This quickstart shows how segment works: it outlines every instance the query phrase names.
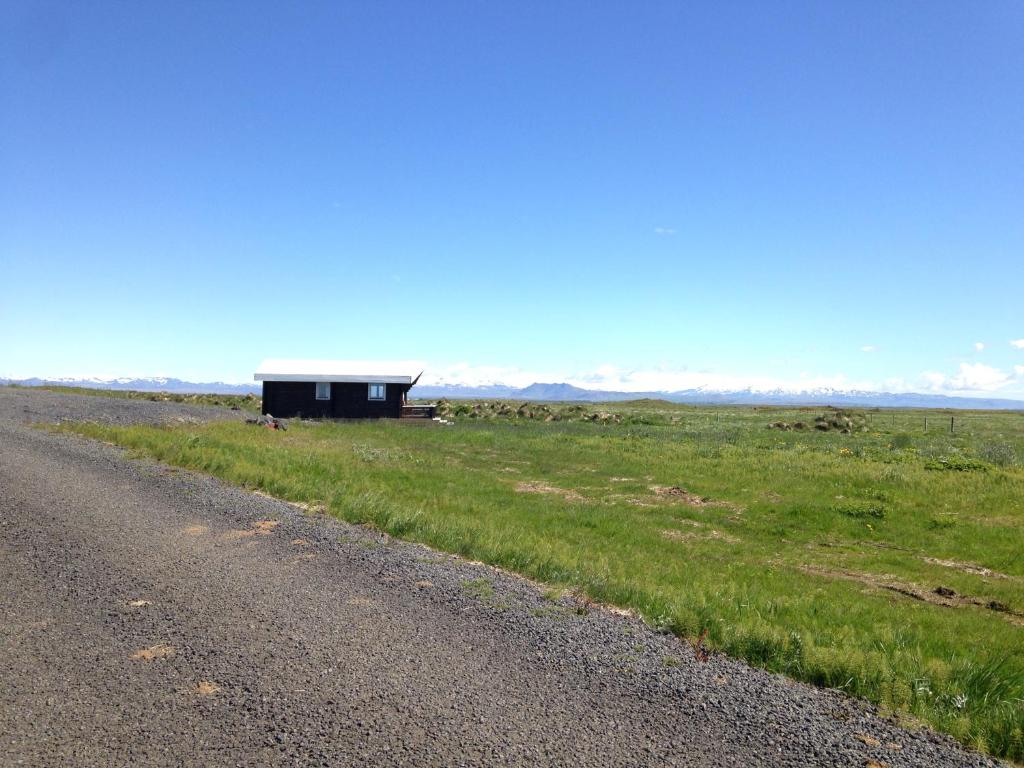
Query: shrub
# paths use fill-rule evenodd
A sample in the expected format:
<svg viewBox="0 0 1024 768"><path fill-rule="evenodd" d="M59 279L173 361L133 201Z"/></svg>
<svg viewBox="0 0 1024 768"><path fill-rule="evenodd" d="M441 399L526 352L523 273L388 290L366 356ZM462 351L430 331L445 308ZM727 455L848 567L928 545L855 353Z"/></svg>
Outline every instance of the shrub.
<svg viewBox="0 0 1024 768"><path fill-rule="evenodd" d="M881 519L885 518L887 511L884 504L876 500L877 501L851 501L835 505L831 508L833 512L857 519L864 519L868 518Z"/></svg>
<svg viewBox="0 0 1024 768"><path fill-rule="evenodd" d="M967 457L954 455L955 456L945 456L930 460L925 463L925 468L931 470L942 470L968 472L973 471L987 471L990 465L983 461Z"/></svg>

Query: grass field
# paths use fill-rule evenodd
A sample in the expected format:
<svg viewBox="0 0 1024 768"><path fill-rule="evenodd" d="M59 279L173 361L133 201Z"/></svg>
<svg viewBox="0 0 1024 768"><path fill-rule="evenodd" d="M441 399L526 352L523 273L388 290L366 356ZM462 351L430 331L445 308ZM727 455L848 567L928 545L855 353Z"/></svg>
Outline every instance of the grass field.
<svg viewBox="0 0 1024 768"><path fill-rule="evenodd" d="M867 414L863 432L768 429L773 421L812 423L822 409L699 408L645 401L592 407L455 404L454 427L393 422L292 423L284 433L233 422L168 428L67 425L62 427L289 500L316 505L344 519L510 569L554 586L576 589L595 600L633 608L656 627L692 639L707 628L710 645L761 666L869 699L911 721L922 720L985 752L1024 761L1024 413L956 413L952 435L947 412L880 412Z"/></svg>
<svg viewBox="0 0 1024 768"><path fill-rule="evenodd" d="M110 397L122 399L141 400L156 402L170 402L234 408L256 412L260 411L261 399L256 395L236 395L192 393L149 392L130 390L110 390L82 387L47 385L33 388L68 394Z"/></svg>

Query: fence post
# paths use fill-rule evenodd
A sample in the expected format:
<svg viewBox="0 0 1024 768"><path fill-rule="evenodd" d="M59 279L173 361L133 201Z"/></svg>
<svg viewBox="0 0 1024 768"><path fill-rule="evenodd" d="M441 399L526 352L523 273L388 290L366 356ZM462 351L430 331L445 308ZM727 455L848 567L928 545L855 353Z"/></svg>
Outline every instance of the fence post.
<svg viewBox="0 0 1024 768"><path fill-rule="evenodd" d="M951 416L950 421L950 434L954 434L954 418L955 417Z"/></svg>
<svg viewBox="0 0 1024 768"><path fill-rule="evenodd" d="M924 430L927 434L928 428L928 418L927 414L924 418Z"/></svg>

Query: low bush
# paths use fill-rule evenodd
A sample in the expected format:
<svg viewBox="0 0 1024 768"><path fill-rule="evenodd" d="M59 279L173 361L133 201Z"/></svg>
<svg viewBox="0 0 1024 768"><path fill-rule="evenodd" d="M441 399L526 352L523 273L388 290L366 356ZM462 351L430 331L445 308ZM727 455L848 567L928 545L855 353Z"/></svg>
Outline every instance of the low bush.
<svg viewBox="0 0 1024 768"><path fill-rule="evenodd" d="M834 505L831 508L833 512L854 518L863 519L869 518L882 519L886 517L887 511L885 505L879 501L874 500L872 501L850 501Z"/></svg>
<svg viewBox="0 0 1024 768"><path fill-rule="evenodd" d="M951 455L929 460L925 463L925 468L929 470L969 472L983 472L989 469L990 465L986 462L968 457L956 455Z"/></svg>

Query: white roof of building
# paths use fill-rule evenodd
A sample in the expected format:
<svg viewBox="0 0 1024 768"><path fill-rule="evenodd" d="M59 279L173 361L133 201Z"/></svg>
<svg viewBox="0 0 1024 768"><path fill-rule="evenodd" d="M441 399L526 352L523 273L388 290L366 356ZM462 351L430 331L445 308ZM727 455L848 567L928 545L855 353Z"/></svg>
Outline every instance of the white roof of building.
<svg viewBox="0 0 1024 768"><path fill-rule="evenodd" d="M301 360L267 359L262 362L254 375L255 381L340 382L358 382L414 384L421 374L423 369L420 363L413 361L366 361L344 360Z"/></svg>

